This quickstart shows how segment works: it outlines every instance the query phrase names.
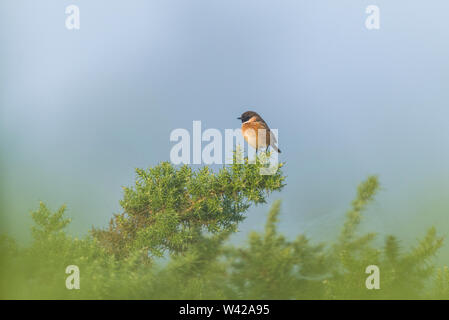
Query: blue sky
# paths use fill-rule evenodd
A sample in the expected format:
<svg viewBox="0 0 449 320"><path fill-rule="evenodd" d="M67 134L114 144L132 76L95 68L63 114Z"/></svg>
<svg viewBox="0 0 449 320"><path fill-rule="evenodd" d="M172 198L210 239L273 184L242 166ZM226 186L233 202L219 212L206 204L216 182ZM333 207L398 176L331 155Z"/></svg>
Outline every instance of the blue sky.
<svg viewBox="0 0 449 320"><path fill-rule="evenodd" d="M89 227L106 225L113 212L120 212L121 187L133 184L135 167L148 167L169 159L171 130L178 128L191 129L193 120L201 120L204 128L238 128L236 117L246 110L258 111L272 127L278 129L282 161L286 161L287 187L269 200L283 199L280 229L292 237L301 232L322 236L334 231L354 195L357 184L370 174L379 174L382 190L366 216L364 228L385 233L395 232L407 236L434 224L448 231L449 185L449 60L449 2L441 0L428 3L421 1L313 1L221 0L95 1L3 0L0 5L0 80L0 141L2 145L4 214L1 229L13 233L28 229L30 212L42 200L54 208L65 202L73 221L71 231L82 235ZM242 239L248 230L261 230L269 206L251 209L236 239ZM71 32L65 28L65 6L78 4L81 14L81 30ZM367 30L365 8L372 3L380 7L381 30Z"/></svg>

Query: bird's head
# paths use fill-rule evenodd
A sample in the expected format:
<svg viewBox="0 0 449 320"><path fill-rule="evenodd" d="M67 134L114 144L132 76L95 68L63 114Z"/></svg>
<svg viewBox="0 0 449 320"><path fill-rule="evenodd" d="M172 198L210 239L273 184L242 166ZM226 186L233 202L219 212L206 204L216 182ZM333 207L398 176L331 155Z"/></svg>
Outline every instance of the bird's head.
<svg viewBox="0 0 449 320"><path fill-rule="evenodd" d="M258 119L261 117L255 112L253 111L245 111L241 116L236 119L238 119L242 121L242 123L246 122L252 118L255 117Z"/></svg>

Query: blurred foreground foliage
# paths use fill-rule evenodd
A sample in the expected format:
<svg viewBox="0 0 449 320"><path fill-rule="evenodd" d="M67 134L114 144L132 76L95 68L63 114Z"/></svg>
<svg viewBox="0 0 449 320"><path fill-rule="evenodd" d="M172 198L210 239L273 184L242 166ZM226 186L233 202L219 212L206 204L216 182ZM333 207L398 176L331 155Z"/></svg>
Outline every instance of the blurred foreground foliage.
<svg viewBox="0 0 449 320"><path fill-rule="evenodd" d="M42 203L32 215L35 225L32 229L33 241L28 247L20 248L10 236L0 236L0 298L5 299L406 299L449 299L449 272L447 268L438 269L431 262L443 243L433 227L412 249L404 250L395 236L388 236L383 247L374 245L375 233L360 234L359 228L364 210L374 198L379 188L378 178L373 176L360 184L339 235L333 243L314 243L303 234L292 240L287 239L277 229L281 202L275 202L269 212L264 232L251 232L245 246L231 246L226 240L233 234L250 206L264 203L271 192L281 190L285 179L280 168L275 175L259 175L261 163L251 164L245 158L244 163L227 166L216 173L207 168L194 171L188 166L177 168L166 162L147 170L137 169L137 180L133 188L124 188L123 213L114 216L107 229L94 229L83 239L74 238L63 231L71 220L65 217L65 206L53 213ZM68 265L78 265L81 276L81 290L68 290L65 286L66 277L65 270ZM367 290L365 268L370 265L377 265L380 270L380 290Z"/></svg>

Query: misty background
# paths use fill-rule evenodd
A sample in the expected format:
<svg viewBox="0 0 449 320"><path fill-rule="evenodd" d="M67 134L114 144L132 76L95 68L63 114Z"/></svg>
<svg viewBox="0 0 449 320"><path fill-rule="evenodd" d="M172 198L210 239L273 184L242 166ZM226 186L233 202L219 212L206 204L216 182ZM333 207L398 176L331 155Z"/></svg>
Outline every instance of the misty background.
<svg viewBox="0 0 449 320"><path fill-rule="evenodd" d="M287 185L283 191L272 195L270 200L283 199L279 230L292 237L304 232L316 240L324 240L335 235L359 183L370 174L378 174L383 188L363 220L363 229L379 232L381 241L386 234L394 233L411 244L433 224L441 234L449 236L449 25L447 1L374 1L224 0L162 0L105 1L69 0L59 1L3 0L0 4L0 57L1 231L26 240L31 222L29 213L43 200L54 210L66 202L72 222L69 229L73 235L84 236L92 226L106 226L113 213L119 213L123 187L133 185L136 167L146 168L168 160L173 142L169 141L170 132L178 127L192 130L192 121L201 119L203 128L239 128L237 117L246 110L258 111L271 127L279 129L280 160L286 162ZM263 229L268 205L251 208L233 241L243 241L249 231ZM80 7L81 30L70 31L65 28L65 8L72 3ZM373 4L380 6L380 31L365 28L366 7ZM442 250L449 254L447 244Z"/></svg>

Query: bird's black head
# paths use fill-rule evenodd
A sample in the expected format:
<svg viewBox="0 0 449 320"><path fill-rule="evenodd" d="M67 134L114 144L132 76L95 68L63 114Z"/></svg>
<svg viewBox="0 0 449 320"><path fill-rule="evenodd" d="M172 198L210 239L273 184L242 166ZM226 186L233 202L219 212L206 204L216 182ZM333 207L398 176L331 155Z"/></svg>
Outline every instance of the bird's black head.
<svg viewBox="0 0 449 320"><path fill-rule="evenodd" d="M240 117L236 118L242 121L242 123L243 123L247 121L253 117L255 117L260 118L260 117L256 112L250 111L245 111Z"/></svg>

